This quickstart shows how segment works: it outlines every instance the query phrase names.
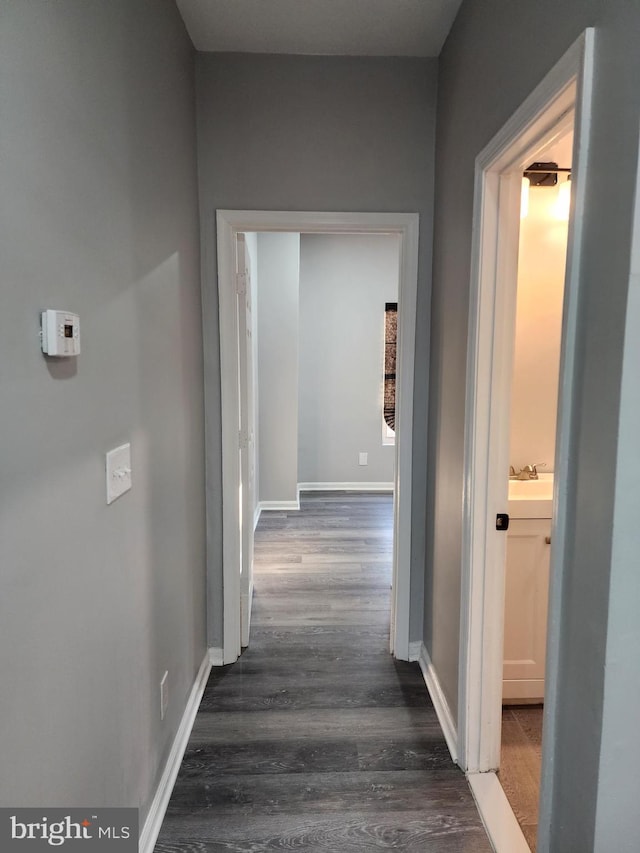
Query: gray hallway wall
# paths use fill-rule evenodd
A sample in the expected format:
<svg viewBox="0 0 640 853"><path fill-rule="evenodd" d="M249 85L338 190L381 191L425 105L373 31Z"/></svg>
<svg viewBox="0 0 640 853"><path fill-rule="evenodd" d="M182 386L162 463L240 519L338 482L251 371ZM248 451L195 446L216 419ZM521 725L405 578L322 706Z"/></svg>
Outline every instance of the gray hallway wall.
<svg viewBox="0 0 640 853"><path fill-rule="evenodd" d="M202 54L197 57L199 171L203 261L205 265L203 309L217 317L217 306L214 210L218 208L236 209L418 212L420 216L420 247L416 326L416 369L414 415L414 459L411 615L411 640L420 639L423 597L426 437L426 411L428 384L434 140L437 60L214 54ZM222 634L221 565L221 432L219 387L213 386L206 396L208 469L211 473L207 492L213 511L208 521L213 548L208 558L212 584L209 599L209 644L220 647ZM219 339L216 331L204 342L208 375L219 376Z"/></svg>
<svg viewBox="0 0 640 853"><path fill-rule="evenodd" d="M640 739L629 715L636 706L623 697L638 694L638 668L623 665L605 670L605 649L623 631L627 647L638 647L640 626L620 617L625 592L634 596L638 544L631 550L629 519L623 522L625 501L636 501L627 476L624 488L619 476L629 467L637 478L639 454L617 458L618 438L634 417L633 406L621 407L620 386L624 363L632 371L633 349L624 352L640 109L638 33L640 29L640 6L621 0L568 0L562 3L490 0L480 3L465 0L440 58L431 356L425 615L425 642L451 706L457 708L465 375L475 158L586 26L596 26L595 85L591 131L592 157L587 195L574 392L576 419L573 425L572 480L569 484L568 545L562 582L561 635L558 672L549 674L555 730L554 754L545 788L550 804L541 824L539 851L565 853L637 849L635 813L614 819L617 795L610 777L598 774L616 755L616 786L638 792L637 766L640 762ZM608 710L630 725L607 726ZM538 38L540 20L552 22Z"/></svg>
<svg viewBox="0 0 640 853"><path fill-rule="evenodd" d="M138 806L142 827L205 651L205 595L202 361L193 51L173 2L166 0L0 0L0 302L0 435L0 561L2 584L0 599L0 805L5 806ZM46 360L38 347L39 311L51 306L80 314L82 351L76 362ZM108 507L105 498L105 451L127 441L132 445L133 489ZM159 682L165 670L169 672L168 715L160 722Z"/></svg>

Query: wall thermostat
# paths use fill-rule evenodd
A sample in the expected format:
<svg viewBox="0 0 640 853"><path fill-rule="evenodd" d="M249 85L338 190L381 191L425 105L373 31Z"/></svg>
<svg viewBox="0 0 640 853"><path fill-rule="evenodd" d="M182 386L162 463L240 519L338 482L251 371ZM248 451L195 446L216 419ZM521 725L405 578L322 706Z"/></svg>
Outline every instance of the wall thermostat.
<svg viewBox="0 0 640 853"><path fill-rule="evenodd" d="M49 356L66 357L79 355L80 351L80 340L79 315L69 312L49 309L41 312L41 335L42 351Z"/></svg>

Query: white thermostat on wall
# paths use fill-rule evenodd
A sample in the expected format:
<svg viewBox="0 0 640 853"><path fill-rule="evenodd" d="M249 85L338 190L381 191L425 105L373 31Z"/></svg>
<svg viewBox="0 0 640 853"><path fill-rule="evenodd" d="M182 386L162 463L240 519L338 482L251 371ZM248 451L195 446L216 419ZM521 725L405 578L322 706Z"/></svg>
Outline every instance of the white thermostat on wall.
<svg viewBox="0 0 640 853"><path fill-rule="evenodd" d="M50 309L41 312L41 333L42 351L49 356L63 357L76 356L80 353L80 339L79 316L69 312Z"/></svg>

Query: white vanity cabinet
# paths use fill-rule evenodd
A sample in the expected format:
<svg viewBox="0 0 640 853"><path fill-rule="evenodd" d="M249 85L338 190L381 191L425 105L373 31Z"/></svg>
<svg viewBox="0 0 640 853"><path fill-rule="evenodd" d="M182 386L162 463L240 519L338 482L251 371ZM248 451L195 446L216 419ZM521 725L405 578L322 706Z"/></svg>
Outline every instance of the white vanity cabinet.
<svg viewBox="0 0 640 853"><path fill-rule="evenodd" d="M503 682L503 700L507 705L544 699L544 685L550 553L551 518L526 518L511 518L507 539Z"/></svg>

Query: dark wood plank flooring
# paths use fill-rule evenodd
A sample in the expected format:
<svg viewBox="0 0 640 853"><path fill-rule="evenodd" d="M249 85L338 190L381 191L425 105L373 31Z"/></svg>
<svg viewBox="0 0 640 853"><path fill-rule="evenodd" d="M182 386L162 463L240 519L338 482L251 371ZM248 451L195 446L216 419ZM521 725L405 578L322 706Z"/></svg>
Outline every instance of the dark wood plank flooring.
<svg viewBox="0 0 640 853"><path fill-rule="evenodd" d="M263 513L256 532L254 605L250 646L235 664L212 670L156 847L156 852L257 853L292 850L325 853L358 853L391 849L412 853L489 853L491 849L464 776L451 760L417 664L394 661L389 652L390 573L392 540L392 498L386 495L303 494L300 513Z"/></svg>

